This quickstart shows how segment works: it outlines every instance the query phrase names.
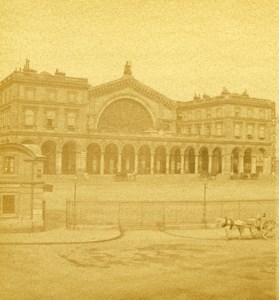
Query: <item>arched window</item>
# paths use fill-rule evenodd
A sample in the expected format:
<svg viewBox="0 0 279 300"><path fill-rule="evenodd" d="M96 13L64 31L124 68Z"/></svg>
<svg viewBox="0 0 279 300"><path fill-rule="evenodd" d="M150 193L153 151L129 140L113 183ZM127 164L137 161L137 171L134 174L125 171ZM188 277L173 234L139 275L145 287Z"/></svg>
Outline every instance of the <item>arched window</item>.
<svg viewBox="0 0 279 300"><path fill-rule="evenodd" d="M114 131L143 132L150 129L154 128L153 121L151 115L147 109L142 104L130 99L121 99L115 101L108 106L103 112L98 123L98 128L102 130Z"/></svg>
<svg viewBox="0 0 279 300"><path fill-rule="evenodd" d="M26 110L25 113L25 125L28 126L34 126L35 122L34 115L34 111L30 110Z"/></svg>

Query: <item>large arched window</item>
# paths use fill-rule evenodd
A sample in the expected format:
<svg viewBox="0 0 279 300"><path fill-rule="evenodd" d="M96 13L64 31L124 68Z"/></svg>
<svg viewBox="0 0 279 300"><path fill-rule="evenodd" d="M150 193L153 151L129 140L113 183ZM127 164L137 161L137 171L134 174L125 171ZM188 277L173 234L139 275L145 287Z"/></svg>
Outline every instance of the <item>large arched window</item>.
<svg viewBox="0 0 279 300"><path fill-rule="evenodd" d="M116 100L116 101L112 103L105 109L100 117L98 124L98 128L100 129L112 131L119 131L140 132L145 131L154 127L151 115L145 107L141 104L136 101L129 99Z"/></svg>

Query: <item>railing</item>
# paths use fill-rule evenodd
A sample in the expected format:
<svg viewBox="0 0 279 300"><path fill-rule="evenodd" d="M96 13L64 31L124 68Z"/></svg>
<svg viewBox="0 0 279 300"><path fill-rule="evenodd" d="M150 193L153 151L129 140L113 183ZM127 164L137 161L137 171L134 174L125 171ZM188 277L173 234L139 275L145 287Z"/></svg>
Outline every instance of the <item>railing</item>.
<svg viewBox="0 0 279 300"><path fill-rule="evenodd" d="M120 226L126 228L158 228L163 229L167 227L194 226L206 227L216 222L216 218L225 216L237 219L245 219L255 217L259 213L265 212L270 218L275 218L276 210L276 200L265 199L267 200L215 201L176 201L172 202L156 201L122 201L118 202L110 201L90 201L83 202L67 201L66 218L67 229L103 226Z"/></svg>

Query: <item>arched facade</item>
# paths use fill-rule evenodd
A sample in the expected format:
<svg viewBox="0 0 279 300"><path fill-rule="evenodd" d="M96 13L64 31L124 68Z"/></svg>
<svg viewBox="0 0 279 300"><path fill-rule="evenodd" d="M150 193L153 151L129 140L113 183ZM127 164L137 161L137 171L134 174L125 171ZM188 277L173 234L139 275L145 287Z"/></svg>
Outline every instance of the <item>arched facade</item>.
<svg viewBox="0 0 279 300"><path fill-rule="evenodd" d="M248 94L240 95L236 104L237 94L231 94L225 90L219 96L210 98L206 97L202 100L197 96L187 103L172 100L141 83L128 73L124 73L124 76L112 82L98 86L89 86L87 79L63 77L64 85L72 90L67 93L67 99L62 98L54 105L34 99L42 93L35 92L43 82L42 88L58 84L55 88L60 95L61 78L54 75L36 75L40 80L32 87L34 100L32 103L21 103L19 107L3 108L3 113L0 118L2 136L1 142L13 141L20 143L39 145L45 157L44 174L75 174L79 173L98 174L114 174L118 172L134 172L140 174L227 174L231 172L237 174L253 174L257 173L270 174L275 162L275 144L272 137L275 110L271 101L261 99L258 106L255 98L250 99ZM46 90L48 100L54 101L56 97L55 92ZM20 72L21 79L28 84L28 72ZM226 114L224 105L230 106L234 114ZM4 82L6 83L19 73L15 73ZM20 91L25 93L25 87L19 87ZM241 112L247 109L247 116ZM14 105L8 101L5 105ZM31 90L28 85L26 90Z"/></svg>

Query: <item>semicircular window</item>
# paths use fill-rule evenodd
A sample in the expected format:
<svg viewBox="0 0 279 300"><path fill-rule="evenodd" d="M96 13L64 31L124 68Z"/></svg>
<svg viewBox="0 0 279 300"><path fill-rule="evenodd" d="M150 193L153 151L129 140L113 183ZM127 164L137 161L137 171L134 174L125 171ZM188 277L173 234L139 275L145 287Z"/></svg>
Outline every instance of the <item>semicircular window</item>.
<svg viewBox="0 0 279 300"><path fill-rule="evenodd" d="M117 100L108 106L103 112L99 120L98 129L106 130L111 131L117 131L142 132L153 128L153 123L152 118L150 114L146 108L141 104L135 101L128 99L120 99L122 100Z"/></svg>

